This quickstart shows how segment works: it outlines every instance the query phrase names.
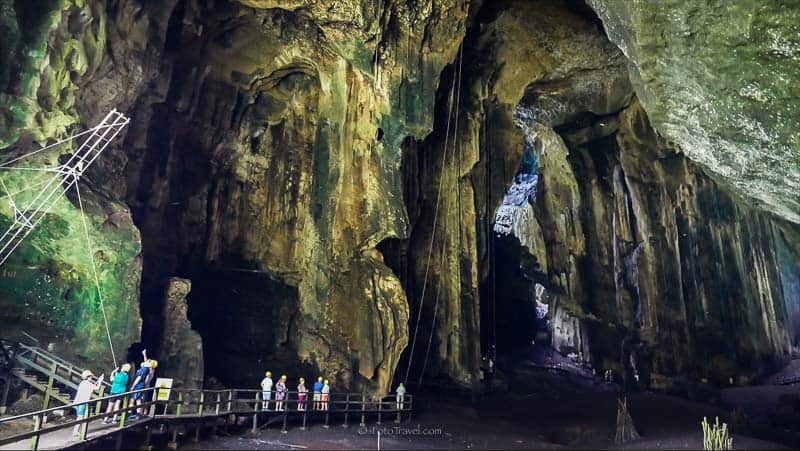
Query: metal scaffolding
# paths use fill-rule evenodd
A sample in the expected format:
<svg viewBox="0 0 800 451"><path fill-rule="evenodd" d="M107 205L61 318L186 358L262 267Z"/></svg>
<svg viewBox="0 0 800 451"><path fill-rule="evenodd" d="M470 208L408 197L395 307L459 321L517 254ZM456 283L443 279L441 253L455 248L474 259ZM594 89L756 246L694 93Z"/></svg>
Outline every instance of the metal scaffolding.
<svg viewBox="0 0 800 451"><path fill-rule="evenodd" d="M53 173L52 177L39 184L41 187L31 200L21 207L14 202L12 194L8 192L1 177L0 181L13 210L13 221L0 239L0 265L4 264L9 257L20 244L32 231L52 208L60 196L74 186L77 188L77 182L85 172L130 121L126 116L114 109L103 118L98 125L88 130L32 152L13 159L0 165L0 169L9 170L18 170L41 171ZM78 138L85 135L89 135L66 162L54 168L30 168L14 166L13 164L25 158Z"/></svg>

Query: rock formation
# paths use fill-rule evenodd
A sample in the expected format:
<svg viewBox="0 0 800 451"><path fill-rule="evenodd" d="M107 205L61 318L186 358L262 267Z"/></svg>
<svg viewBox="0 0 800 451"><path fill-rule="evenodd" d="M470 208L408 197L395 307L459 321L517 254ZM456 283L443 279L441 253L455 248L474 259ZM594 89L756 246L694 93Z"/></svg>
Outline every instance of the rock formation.
<svg viewBox="0 0 800 451"><path fill-rule="evenodd" d="M487 19L467 33L459 110L450 117L460 125L446 132L449 98L440 98L441 118L432 135L409 156L404 167L412 226L411 240L386 246L391 266L401 275L413 304L422 297L433 218L439 184L443 180L434 249L421 324L423 350L433 325L433 373L469 386L478 382L481 350L486 353L496 333L499 357L512 360L535 338L534 283L548 286L550 343L594 367L647 377L654 373L724 382L737 375L751 376L769 368L774 358L786 355L798 330L790 324L788 313L798 305L796 227L753 207L708 177L702 169L652 129L627 80L624 58L585 12L556 3L531 5L514 1L502 9L477 14ZM487 226L527 151L539 173L535 202L520 208L513 226L513 238L496 238ZM421 369L424 352L416 351L412 368ZM459 86L455 68L446 82ZM474 343L482 335L482 349ZM534 39L518 39L526 33Z"/></svg>
<svg viewBox="0 0 800 451"><path fill-rule="evenodd" d="M610 42L592 8L578 2L429 0L211 1L69 0L28 7L26 3L0 0L0 94L0 146L4 160L33 145L87 127L113 106L134 117L128 132L89 172L85 198L117 348L136 341L142 314L144 345L153 347L165 336L158 359L178 363L186 346L196 347L195 329L202 339L206 374L229 386L251 386L266 371L311 377L324 373L337 386L386 392L393 379L417 379L422 371L468 388L479 382L481 357L496 339L499 354L511 355L536 334L535 283L544 286L551 344L598 368L722 379L732 374L755 375L787 352L798 327L792 320L800 311L799 230L791 223L758 209L728 190L728 185L754 187L704 161L695 124L659 98L646 75L629 77L629 66L648 52L630 53L615 32ZM1 322L68 344L82 356L108 366L101 321L80 240L80 217L73 198L65 198L44 225L0 272L23 268L25 276L0 285ZM492 228L495 212L521 166L537 177L535 196L515 210L511 235L497 238ZM781 216L792 219L790 158L786 184L769 197ZM14 190L27 182L14 173L0 176ZM0 205L0 224L7 222L12 210ZM58 151L37 163L57 164ZM686 132L667 124L685 121ZM715 125L708 136L726 135Z"/></svg>
<svg viewBox="0 0 800 451"><path fill-rule="evenodd" d="M188 308L186 298L191 290L191 283L188 279L170 278L167 282L165 293L162 336L158 352L160 359L157 369L158 373L173 379L173 387L180 388L203 388L204 362L201 336L192 328L187 315Z"/></svg>
<svg viewBox="0 0 800 451"><path fill-rule="evenodd" d="M614 0L588 0L601 18L611 40L618 44L628 58L631 76L636 92L656 130L679 145L686 155L709 170L710 175L761 203L771 211L796 223L800 222L800 164L800 138L796 126L800 104L796 93L797 59L800 55L800 35L794 24L800 19L800 8L788 2L762 2L750 0L731 2L702 2L675 0L652 2L622 2Z"/></svg>

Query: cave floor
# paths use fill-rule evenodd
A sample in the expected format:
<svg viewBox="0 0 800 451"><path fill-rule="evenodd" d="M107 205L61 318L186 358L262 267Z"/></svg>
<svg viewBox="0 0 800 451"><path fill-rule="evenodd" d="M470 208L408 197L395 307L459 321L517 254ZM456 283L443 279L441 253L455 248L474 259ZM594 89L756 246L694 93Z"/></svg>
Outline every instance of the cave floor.
<svg viewBox="0 0 800 451"><path fill-rule="evenodd" d="M636 393L628 396L629 409L642 438L624 447L615 446L613 442L617 395L613 393L596 393L567 398L545 400L516 395L505 395L471 404L468 399L444 400L428 400L419 414L411 421L397 425L389 421L380 426L369 423L365 429L356 425L343 429L333 419L330 430L315 424L306 431L290 426L289 432L283 435L279 429L264 430L256 435L209 438L197 444L186 444L183 449L377 449L377 431L381 428L381 449L641 449L702 449L702 434L700 424L702 417L726 416L726 411L717 407L670 396L648 393ZM738 449L784 449L782 445L734 434L734 446Z"/></svg>

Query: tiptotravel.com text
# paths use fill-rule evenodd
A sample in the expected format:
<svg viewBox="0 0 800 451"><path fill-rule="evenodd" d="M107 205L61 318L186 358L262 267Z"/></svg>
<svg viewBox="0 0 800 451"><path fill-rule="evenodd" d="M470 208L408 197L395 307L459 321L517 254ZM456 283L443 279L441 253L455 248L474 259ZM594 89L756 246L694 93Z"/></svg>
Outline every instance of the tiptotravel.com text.
<svg viewBox="0 0 800 451"><path fill-rule="evenodd" d="M383 436L440 436L444 434L441 428L424 427L419 424L413 427L405 426L379 426L375 425L371 426L360 426L358 431L359 435L376 435L379 433Z"/></svg>

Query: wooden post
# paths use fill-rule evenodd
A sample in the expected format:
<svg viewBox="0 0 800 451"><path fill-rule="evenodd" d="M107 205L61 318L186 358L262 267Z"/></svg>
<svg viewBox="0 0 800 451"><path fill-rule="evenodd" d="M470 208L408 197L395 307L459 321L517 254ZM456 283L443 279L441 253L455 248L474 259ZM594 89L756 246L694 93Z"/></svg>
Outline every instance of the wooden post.
<svg viewBox="0 0 800 451"><path fill-rule="evenodd" d="M198 415L201 416L203 415L204 407L204 391L201 391L200 394L199 406L198 411Z"/></svg>
<svg viewBox="0 0 800 451"><path fill-rule="evenodd" d="M151 391L152 395L151 400L152 403L150 407L150 414L149 412L150 417L155 417L156 409L156 404L159 397L159 395L161 388L154 388L152 392Z"/></svg>
<svg viewBox="0 0 800 451"><path fill-rule="evenodd" d="M173 429L171 441L167 444L167 448L169 449L176 450L177 448L177 433L178 435L177 429L177 425L173 425Z"/></svg>
<svg viewBox="0 0 800 451"><path fill-rule="evenodd" d="M2 394L0 397L0 415L6 415L8 397L11 383L12 376L10 372L6 376Z"/></svg>
<svg viewBox="0 0 800 451"><path fill-rule="evenodd" d="M323 428L327 429L330 427L329 424L329 417L330 407L332 403L332 397L329 393L328 396L328 400L321 406L324 406L325 410L325 418L323 426Z"/></svg>
<svg viewBox="0 0 800 451"><path fill-rule="evenodd" d="M88 427L89 421L84 421L80 426L80 441L85 441L88 431ZM87 402L83 404L85 407L85 413L86 411L85 417L81 420L87 420L91 417L89 408L91 403Z"/></svg>
<svg viewBox="0 0 800 451"><path fill-rule="evenodd" d="M34 451L38 450L40 436L38 432L41 428L41 415L36 415L34 418L34 427L33 432L37 433L31 439L30 446L30 450Z"/></svg>
<svg viewBox="0 0 800 451"><path fill-rule="evenodd" d="M350 405L350 395L348 392L346 395L345 405L344 422L341 427L347 428L348 426L349 407Z"/></svg>
<svg viewBox="0 0 800 451"><path fill-rule="evenodd" d="M231 412L232 410L233 394L233 390L229 390L227 406L227 412Z"/></svg>
<svg viewBox="0 0 800 451"><path fill-rule="evenodd" d="M395 395L395 407L397 411L397 417L395 421L397 424L401 423L402 419L402 415L403 405L399 400L398 395Z"/></svg>
<svg viewBox="0 0 800 451"><path fill-rule="evenodd" d="M307 418L308 408L310 404L311 403L305 402L304 405L303 412L302 425L300 429L304 431L306 430ZM308 396L307 393L306 396Z"/></svg>
<svg viewBox="0 0 800 451"><path fill-rule="evenodd" d="M183 402L183 396L182 392L178 392L178 403L176 409L176 416L178 416L178 418L181 414Z"/></svg>
<svg viewBox="0 0 800 451"><path fill-rule="evenodd" d="M117 434L116 436L115 443L115 451L120 451L122 448L122 444L123 440L124 430L120 430Z"/></svg>
<svg viewBox="0 0 800 451"><path fill-rule="evenodd" d="M288 410L288 403L286 403L285 405L284 403L283 420L282 431L281 432L285 434L289 431L287 430Z"/></svg>
<svg viewBox="0 0 800 451"><path fill-rule="evenodd" d="M145 439L141 449L144 451L150 451L154 448L153 447L151 443L152 437L152 428L149 424L145 426L146 430L145 435Z"/></svg>
<svg viewBox="0 0 800 451"><path fill-rule="evenodd" d="M43 403L42 409L45 410L49 409L50 400L53 391L54 377L57 370L58 364L57 362L53 362L53 364L51 367L51 371L48 378L47 389L46 387ZM42 419L46 421L46 417Z"/></svg>
<svg viewBox="0 0 800 451"><path fill-rule="evenodd" d="M215 415L219 416L220 412L221 395L222 394L218 392L216 397L215 410Z"/></svg>
<svg viewBox="0 0 800 451"><path fill-rule="evenodd" d="M256 392L256 396L254 404L253 423L251 432L256 434L257 430L257 419L259 407L259 401L261 397L261 393L260 392Z"/></svg>
<svg viewBox="0 0 800 451"><path fill-rule="evenodd" d="M366 415L365 417L366 411L365 394L366 393L362 392L361 397L361 413L362 411L361 418L360 427L365 427L366 425L366 421L365 423Z"/></svg>
<svg viewBox="0 0 800 451"><path fill-rule="evenodd" d="M127 415L127 410L126 410L129 406L129 398L128 396L124 396L122 405L123 409L123 410L120 416L120 421L119 428L124 428L125 426L125 422Z"/></svg>
<svg viewBox="0 0 800 451"><path fill-rule="evenodd" d="M98 400L95 404L95 411L94 416L98 416L101 412L102 402ZM98 391L98 399L103 397L104 395L105 386L101 385ZM89 406L87 403L87 417L91 417L92 416L90 412Z"/></svg>

